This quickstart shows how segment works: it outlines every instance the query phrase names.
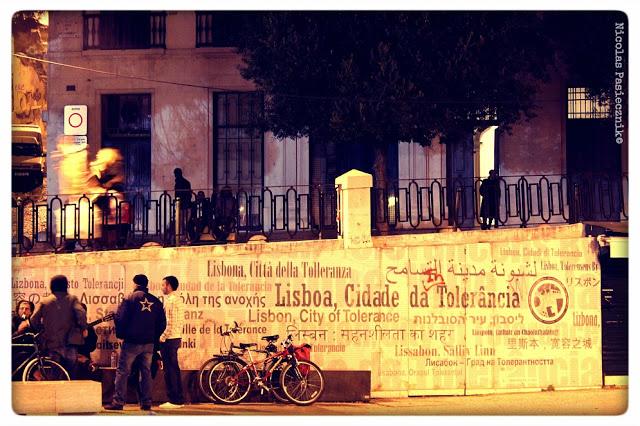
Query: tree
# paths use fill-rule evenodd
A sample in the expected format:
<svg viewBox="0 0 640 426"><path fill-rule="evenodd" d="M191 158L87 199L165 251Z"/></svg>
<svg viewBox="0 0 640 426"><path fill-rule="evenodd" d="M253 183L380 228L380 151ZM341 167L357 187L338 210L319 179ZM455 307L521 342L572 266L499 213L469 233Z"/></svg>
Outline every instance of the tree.
<svg viewBox="0 0 640 426"><path fill-rule="evenodd" d="M622 12L609 12L588 11L584 12L546 12L544 16L545 31L552 44L553 48L558 52L558 60L563 66L558 69L571 84L588 88L593 96L604 102L608 102L615 98L614 73L622 71L627 75L628 57L628 27L626 15ZM621 68L616 68L616 35L620 36L623 50ZM616 24L622 23L624 30L616 32ZM623 91L626 92L628 78L625 78Z"/></svg>
<svg viewBox="0 0 640 426"><path fill-rule="evenodd" d="M243 76L254 81L267 97L262 123L278 137L309 135L317 140L339 143L359 142L369 144L375 151L374 178L378 186L386 186L384 148L399 141L411 141L428 146L436 134L449 143L471 134L474 128L495 124L508 131L515 122L535 116L535 94L541 82L548 80L560 58L569 64L570 71L579 68L588 52L574 34L566 35L573 27L588 25L580 20L581 13L573 14L569 28L566 14L525 12L274 12L253 15L239 47L244 59ZM592 80L601 81L610 70L592 65L589 69ZM578 34L589 40L595 31ZM596 41L590 44L600 46L604 43Z"/></svg>

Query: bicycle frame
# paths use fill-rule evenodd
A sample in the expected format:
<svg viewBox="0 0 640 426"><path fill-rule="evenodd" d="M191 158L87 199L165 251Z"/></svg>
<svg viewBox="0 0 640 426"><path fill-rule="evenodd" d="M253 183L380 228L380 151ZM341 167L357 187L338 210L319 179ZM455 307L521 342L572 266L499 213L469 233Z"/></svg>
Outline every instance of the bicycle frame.
<svg viewBox="0 0 640 426"><path fill-rule="evenodd" d="M281 351L273 354L261 360L254 361L251 352L262 353L266 351L246 349L248 350L250 362L241 369L233 378L237 380L240 375L246 371L248 371L254 375L254 381L258 380L263 382L269 379L275 370L280 366L282 362L288 360L289 354L287 347ZM262 377L256 366L261 365L266 366L267 363L275 358L279 358Z"/></svg>

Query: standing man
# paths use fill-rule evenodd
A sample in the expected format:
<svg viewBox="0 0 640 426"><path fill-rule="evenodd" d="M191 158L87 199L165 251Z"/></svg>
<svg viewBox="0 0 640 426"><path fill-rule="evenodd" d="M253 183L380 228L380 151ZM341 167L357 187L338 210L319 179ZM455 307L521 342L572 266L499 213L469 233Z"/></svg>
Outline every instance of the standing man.
<svg viewBox="0 0 640 426"><path fill-rule="evenodd" d="M190 207L192 195L191 186L190 182L185 178L183 177L183 173L181 168L174 168L175 186L174 185L175 192L175 199L179 198L182 204L182 208L186 208Z"/></svg>
<svg viewBox="0 0 640 426"><path fill-rule="evenodd" d="M183 177L183 173L181 168L174 168L175 184L175 200L180 199L180 229L184 230L187 224L189 223L191 214L191 198L192 196L191 185L189 181Z"/></svg>
<svg viewBox="0 0 640 426"><path fill-rule="evenodd" d="M160 337L161 349L161 353L164 369L164 375L167 393L169 401L159 406L163 409L170 409L181 408L184 403L181 378L181 372L178 360L178 350L181 345L181 335L184 317L184 309L182 300L176 291L179 284L178 279L174 276L168 276L163 279L162 286L162 292L166 296L164 306L167 320L167 324L166 328Z"/></svg>
<svg viewBox="0 0 640 426"><path fill-rule="evenodd" d="M493 169L489 171L489 177L483 180L480 186L479 191L482 198L480 212L482 219L481 229L490 229L493 221L495 229L498 227L498 220L500 197L500 182L497 171Z"/></svg>
<svg viewBox="0 0 640 426"><path fill-rule="evenodd" d="M60 359L72 378L75 378L75 369L77 358L77 345L83 344L83 340L87 335L87 322L86 311L81 305L77 297L68 293L68 278L63 275L57 275L51 278L50 285L51 294L43 299L36 307L29 320L21 323L17 331L22 332L30 326L36 330L42 330L43 347L55 358Z"/></svg>
<svg viewBox="0 0 640 426"><path fill-rule="evenodd" d="M127 381L134 361L137 357L141 357L140 369L142 394L140 400L141 409L147 411L151 409L151 397L152 381L150 369L153 355L154 345L166 327L166 319L162 303L148 291L148 278L144 275L140 274L133 277L135 285L134 291L123 300L119 306L115 316L116 336L124 341L121 347L115 381L115 391L112 403L104 407L108 410L122 410L126 402Z"/></svg>

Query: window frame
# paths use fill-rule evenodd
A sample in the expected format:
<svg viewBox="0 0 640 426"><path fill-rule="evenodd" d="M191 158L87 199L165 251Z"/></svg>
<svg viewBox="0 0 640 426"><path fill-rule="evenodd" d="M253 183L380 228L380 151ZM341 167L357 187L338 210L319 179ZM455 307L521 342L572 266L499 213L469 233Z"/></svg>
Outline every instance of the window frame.
<svg viewBox="0 0 640 426"><path fill-rule="evenodd" d="M219 108L218 105L220 96L224 96L226 105L228 104L228 96L237 96L238 98L236 114L240 122L240 104L239 100L241 95L258 96L257 102L261 107L264 112L264 94L259 91L214 91L212 97L213 109L212 107L213 119L213 184L215 188L221 188L225 186L230 186L236 190L244 189L253 192L258 186L261 190L264 186L265 141L265 137L264 133L259 126L250 124L244 125L239 123L236 125L229 125L228 120L228 106L224 124L220 125L218 121ZM256 182L253 181L256 171L253 164L249 167L253 171L249 187L239 179L232 181L229 177L229 173L226 171L224 181L220 181L218 174L220 168L219 157L219 146L221 139L218 134L220 129L238 129L238 134L243 130L255 131L259 137L251 137L251 141L259 143L260 149L260 155L259 176ZM224 165L228 170L228 148L225 147L224 153L225 157L224 161ZM253 150L255 149L252 145L251 163L254 159ZM254 99L250 103L252 113L253 111ZM234 137L224 136L225 141ZM240 136L236 137L238 148ZM235 160L239 163L240 156Z"/></svg>
<svg viewBox="0 0 640 426"><path fill-rule="evenodd" d="M83 12L83 50L138 50L155 49L159 48L166 49L167 28L166 19L167 13L163 11L135 11L135 12L146 13L150 23L148 38L148 43L143 45L132 44L124 46L119 45L111 47L107 47L103 44L101 44L100 35L101 16L103 12ZM107 11L110 13L120 13L124 14L133 12L134 11ZM91 23L91 32L90 29L90 21ZM97 35L97 43L95 40ZM97 23L97 30L95 29Z"/></svg>

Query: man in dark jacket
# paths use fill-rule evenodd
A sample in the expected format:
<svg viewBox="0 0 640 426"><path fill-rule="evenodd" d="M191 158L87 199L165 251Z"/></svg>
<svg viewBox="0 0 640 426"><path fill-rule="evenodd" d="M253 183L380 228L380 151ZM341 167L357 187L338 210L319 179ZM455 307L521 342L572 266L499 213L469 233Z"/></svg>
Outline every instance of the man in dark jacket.
<svg viewBox="0 0 640 426"><path fill-rule="evenodd" d="M495 170L490 170L488 178L483 180L480 186L479 191L482 198L480 211L480 215L482 219L481 229L490 229L493 221L495 229L498 227L498 219L500 200L500 180L498 174Z"/></svg>
<svg viewBox="0 0 640 426"><path fill-rule="evenodd" d="M116 336L124 341L121 347L115 381L115 391L112 403L104 408L111 410L122 410L126 402L127 380L131 371L132 365L137 357L141 357L140 371L141 375L141 388L142 394L140 399L141 409L146 410L151 410L151 394L152 380L150 371L155 344L166 327L166 318L162 303L154 296L148 292L148 278L142 274L134 276L133 281L136 285L133 292L126 297L119 306L115 316Z"/></svg>
<svg viewBox="0 0 640 426"><path fill-rule="evenodd" d="M83 338L87 336L87 326L86 313L76 296L68 294L68 280L63 274L52 277L50 284L51 294L43 299L37 306L28 323L23 322L17 331L21 332L29 326L36 330L41 331L42 344L52 357L60 359L68 370L72 378L75 376L75 368L77 357L77 345L83 344Z"/></svg>

